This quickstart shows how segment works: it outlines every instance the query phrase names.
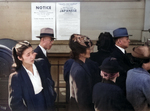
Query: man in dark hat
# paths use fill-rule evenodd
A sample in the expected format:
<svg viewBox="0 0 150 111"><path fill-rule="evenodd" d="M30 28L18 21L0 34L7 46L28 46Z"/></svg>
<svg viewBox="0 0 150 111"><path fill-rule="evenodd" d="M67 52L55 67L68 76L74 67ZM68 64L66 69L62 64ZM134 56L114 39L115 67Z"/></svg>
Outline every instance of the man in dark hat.
<svg viewBox="0 0 150 111"><path fill-rule="evenodd" d="M129 103L124 95L124 94L120 87L119 87L115 84L116 80L119 76L119 72L121 69L121 68L118 62L117 63L117 59L112 57L109 57L103 60L101 67L100 65L102 80L102 82L100 82L94 85L93 92L92 100L94 104L95 111L133 111L133 108L130 103Z"/></svg>
<svg viewBox="0 0 150 111"><path fill-rule="evenodd" d="M126 88L125 84L127 73L128 70L132 68L132 67L129 60L128 55L127 57L125 49L128 48L130 40L129 41L129 36L130 36L132 35L128 35L127 29L125 28L119 28L113 31L113 36L114 36L113 38L115 42L115 47L112 52L111 55L113 57L117 58L118 61L123 70L120 71L120 77L118 77L116 83L124 92L125 95L126 93Z"/></svg>
<svg viewBox="0 0 150 111"><path fill-rule="evenodd" d="M53 43L55 38L54 39L54 34L53 29L49 28L42 28L40 32L40 36L38 36L36 37L40 39L40 43L34 51L35 52L37 53L36 58L36 59L41 58L43 58L44 59L46 64L47 64L48 68L48 71L47 71L49 75L47 75L49 78L51 82L50 82L53 89L54 91L54 81L52 80L51 73L51 69L50 71L51 67L51 63L50 65L49 61L47 57L47 52L45 51L51 49ZM53 103L51 104L54 104L54 100ZM56 92L55 95L56 97Z"/></svg>
<svg viewBox="0 0 150 111"><path fill-rule="evenodd" d="M53 29L49 28L42 28L40 32L40 36L38 36L36 37L40 39L40 43L34 51L37 53L36 58L36 59L39 58L44 58L42 59L46 60L47 64L49 67L50 70L51 64L50 65L49 61L47 57L47 53L46 50L52 49L51 48L55 38L54 37Z"/></svg>

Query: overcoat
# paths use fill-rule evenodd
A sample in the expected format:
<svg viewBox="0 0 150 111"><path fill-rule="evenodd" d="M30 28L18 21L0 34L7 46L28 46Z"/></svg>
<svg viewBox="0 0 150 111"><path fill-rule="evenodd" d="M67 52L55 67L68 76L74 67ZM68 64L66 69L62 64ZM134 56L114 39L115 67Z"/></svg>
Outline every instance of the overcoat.
<svg viewBox="0 0 150 111"><path fill-rule="evenodd" d="M123 93L123 92L120 87L119 87L112 81L103 79L102 82L100 82L96 84L95 85L93 89L93 101L95 109L95 111L134 111L133 107L132 106L127 100Z"/></svg>
<svg viewBox="0 0 150 111"><path fill-rule="evenodd" d="M82 61L78 60L76 60L72 65L70 73L70 79L69 77L70 85L70 111L94 111L94 107L92 101L92 92L94 84L95 80L94 82L95 75L92 75L91 72L92 72L89 66L91 65L88 64L87 66L87 60L84 64Z"/></svg>
<svg viewBox="0 0 150 111"><path fill-rule="evenodd" d="M36 111L35 108L36 107L34 99L34 91L33 86L29 77L25 69L24 69L22 65L21 67L9 76L9 87L8 85L9 93L9 105L12 110L13 111ZM42 59L35 61L34 63L39 73L41 79L43 90L44 97L46 104L46 108L48 109L52 106L53 102L52 100L51 102L51 97L50 93L48 89L47 79L50 78L44 73L48 73L47 70L43 70L45 66L45 64L44 60L40 60Z"/></svg>

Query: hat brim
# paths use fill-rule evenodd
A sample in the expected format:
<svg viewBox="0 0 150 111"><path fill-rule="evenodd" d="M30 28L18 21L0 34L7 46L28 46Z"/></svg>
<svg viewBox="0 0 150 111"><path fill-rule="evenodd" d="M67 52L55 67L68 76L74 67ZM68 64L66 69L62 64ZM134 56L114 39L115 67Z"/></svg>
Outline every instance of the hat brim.
<svg viewBox="0 0 150 111"><path fill-rule="evenodd" d="M53 39L57 39L53 37L48 35L43 35L45 36L36 36L37 38L41 38L47 36L52 38Z"/></svg>
<svg viewBox="0 0 150 111"><path fill-rule="evenodd" d="M116 36L112 37L115 38L126 37L133 36L131 35L122 35L120 36Z"/></svg>
<svg viewBox="0 0 150 111"><path fill-rule="evenodd" d="M121 71L123 69L119 66L117 67L113 67L109 66L111 67L105 66L100 66L99 68L103 71L109 73L116 73Z"/></svg>

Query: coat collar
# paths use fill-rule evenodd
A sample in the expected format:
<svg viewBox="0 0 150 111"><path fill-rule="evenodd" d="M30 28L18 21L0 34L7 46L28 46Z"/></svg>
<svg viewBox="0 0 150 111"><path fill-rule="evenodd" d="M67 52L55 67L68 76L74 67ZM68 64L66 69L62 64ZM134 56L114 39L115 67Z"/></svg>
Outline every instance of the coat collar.
<svg viewBox="0 0 150 111"><path fill-rule="evenodd" d="M38 56L42 58L47 58L44 54L40 47L38 46L36 50L38 50Z"/></svg>
<svg viewBox="0 0 150 111"><path fill-rule="evenodd" d="M116 85L113 81L104 79L102 79L102 83L106 83Z"/></svg>

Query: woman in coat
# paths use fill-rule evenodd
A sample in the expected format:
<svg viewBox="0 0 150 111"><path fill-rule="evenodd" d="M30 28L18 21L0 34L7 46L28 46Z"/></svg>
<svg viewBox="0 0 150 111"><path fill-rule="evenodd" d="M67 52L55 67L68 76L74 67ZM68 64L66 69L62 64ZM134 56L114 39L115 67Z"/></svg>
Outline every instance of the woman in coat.
<svg viewBox="0 0 150 111"><path fill-rule="evenodd" d="M32 47L29 42L25 41L23 42L19 42L13 49L13 56L15 61L16 67L16 71L10 75L9 80L9 105L12 111L45 111L49 109L52 105L51 94L49 90L48 89L48 83L47 81L48 77L46 76L47 70L44 70L42 69L46 68L44 61L45 60L39 60L35 61L35 58L36 54L33 50Z"/></svg>
<svg viewBox="0 0 150 111"><path fill-rule="evenodd" d="M70 72L70 76L69 80L70 84L70 110L73 111L94 111L94 107L92 103L92 98L93 80L93 76L90 72L90 68L88 68L89 66L87 65L88 63L87 57L88 59L90 56L90 49L92 45L92 44L91 40L87 37L79 34L72 34L69 43L69 45L72 51L71 52L71 57L75 60L72 65Z"/></svg>
<svg viewBox="0 0 150 111"><path fill-rule="evenodd" d="M112 57L109 57L103 60L101 67L100 65L101 71L102 81L94 85L93 92L93 101L95 109L95 111L134 111L133 107L132 106L127 100L123 93L122 89L116 85L116 80L119 76L119 72L121 69L121 68L118 62L117 63L117 59Z"/></svg>

